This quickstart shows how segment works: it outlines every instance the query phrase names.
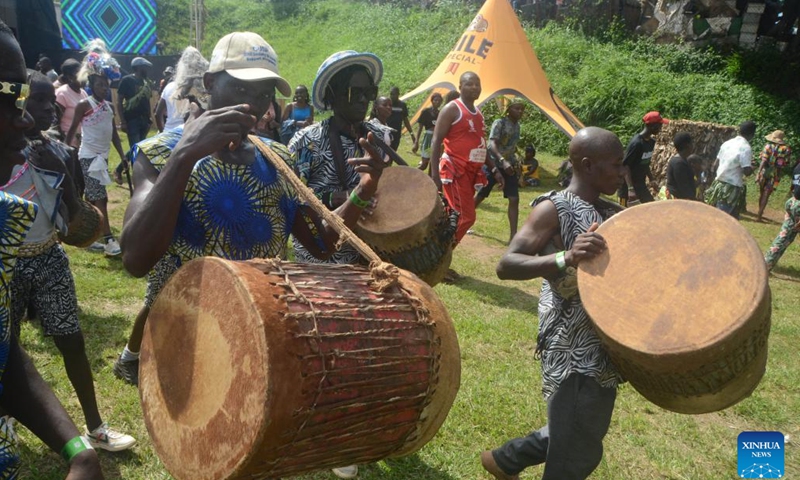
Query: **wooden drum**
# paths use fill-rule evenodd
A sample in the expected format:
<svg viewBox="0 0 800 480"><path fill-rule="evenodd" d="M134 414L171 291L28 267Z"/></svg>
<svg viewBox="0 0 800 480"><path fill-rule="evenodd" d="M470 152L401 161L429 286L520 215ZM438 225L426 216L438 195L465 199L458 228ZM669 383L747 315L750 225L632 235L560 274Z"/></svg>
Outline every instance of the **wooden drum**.
<svg viewBox="0 0 800 480"><path fill-rule="evenodd" d="M768 335L770 330L771 300L766 267L758 245L738 221L717 209L698 202L674 200L646 204L625 210L601 225L598 231L607 241L608 250L594 259L581 264L578 273L578 286L583 303L619 371L644 397L663 408L680 413L704 413L725 409L753 393L765 371Z"/></svg>
<svg viewBox="0 0 800 480"><path fill-rule="evenodd" d="M99 209L93 205L83 200L79 200L80 208L72 221L69 225L67 235L62 235L59 231L59 239L66 244L82 248L88 247L102 235L103 221L103 216Z"/></svg>
<svg viewBox="0 0 800 480"><path fill-rule="evenodd" d="M440 282L450 266L458 214L445 206L432 179L425 173L413 167L397 166L384 169L376 195L379 201L372 215L361 218L353 231L384 260L412 272L433 287Z"/></svg>
<svg viewBox="0 0 800 480"><path fill-rule="evenodd" d="M189 262L174 274L160 293L148 319L141 353L140 392L146 425L160 459L176 479L220 479L283 478L314 470L376 461L385 457L407 455L419 449L435 435L451 407L460 383L460 355L454 328L445 308L429 286L403 271L398 285L380 294L369 288L370 272L359 266L298 264L267 260L236 262L207 257Z"/></svg>

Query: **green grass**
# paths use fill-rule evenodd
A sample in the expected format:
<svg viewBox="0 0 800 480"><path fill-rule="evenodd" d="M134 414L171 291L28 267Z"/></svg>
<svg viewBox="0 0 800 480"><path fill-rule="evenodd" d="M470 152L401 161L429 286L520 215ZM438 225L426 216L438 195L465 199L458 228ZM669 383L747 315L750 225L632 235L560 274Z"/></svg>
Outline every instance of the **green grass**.
<svg viewBox="0 0 800 480"><path fill-rule="evenodd" d="M511 282L498 280L493 269L504 250L508 232L504 200L498 190L479 209L475 235L469 236L455 252L453 267L467 277L455 285L438 285L435 289L448 308L458 333L462 364L462 383L454 406L438 435L417 454L361 467L361 480L438 480L489 479L478 463L478 452L538 427L545 421L545 405L541 397L540 364L533 359L540 281ZM767 373L753 396L722 412L693 416L673 414L648 403L627 384L621 387L611 428L606 438L604 459L592 479L707 479L736 478L736 437L742 430L778 430L800 440L798 417L800 410L800 360L795 343L800 335L800 244L790 247L770 280L773 296L773 324ZM94 374L101 414L116 427L134 435L140 442L132 451L114 454L99 452L106 479L170 479L157 457L144 427L137 390L113 377L112 364L127 338L144 293L144 280L127 276L118 260L68 247L75 278L89 357ZM30 351L36 365L79 426L84 420L54 344L29 323L23 326L21 343ZM64 478L65 463L25 429L20 427L24 464L23 477L45 480ZM755 224L749 215L741 222L765 250L777 232L785 183L770 201L769 223ZM526 216L530 199L554 187L553 175L562 158L541 153L543 188L521 190L521 222ZM111 224L118 232L127 199L127 190L111 186ZM800 460L793 442L786 449L786 470L790 475L800 471ZM413 164L417 161L409 152L410 142L406 136L400 152ZM332 479L330 471L299 477L305 480ZM520 477L531 480L541 475L541 468L532 468ZM751 178L749 205L753 211L755 190Z"/></svg>

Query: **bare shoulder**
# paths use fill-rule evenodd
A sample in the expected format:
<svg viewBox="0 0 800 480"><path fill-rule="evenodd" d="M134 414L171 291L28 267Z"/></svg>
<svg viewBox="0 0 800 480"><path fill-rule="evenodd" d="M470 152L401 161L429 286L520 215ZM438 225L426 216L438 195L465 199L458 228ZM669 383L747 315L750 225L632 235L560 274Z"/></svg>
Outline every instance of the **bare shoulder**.
<svg viewBox="0 0 800 480"><path fill-rule="evenodd" d="M454 101L451 101L442 108L440 112L440 116L443 115L449 115L454 116L459 111L458 107Z"/></svg>
<svg viewBox="0 0 800 480"><path fill-rule="evenodd" d="M547 199L536 204L509 246L509 252L520 253L531 255L536 255L555 237L559 236L560 230L557 210L555 204Z"/></svg>
<svg viewBox="0 0 800 480"><path fill-rule="evenodd" d="M558 212L556 207L552 200L548 199L544 199L535 205L524 223L529 224L536 228L558 226Z"/></svg>
<svg viewBox="0 0 800 480"><path fill-rule="evenodd" d="M443 130L448 131L453 122L457 119L459 114L459 110L454 102L450 102L442 108L438 116L438 119L436 124L435 131L441 131Z"/></svg>

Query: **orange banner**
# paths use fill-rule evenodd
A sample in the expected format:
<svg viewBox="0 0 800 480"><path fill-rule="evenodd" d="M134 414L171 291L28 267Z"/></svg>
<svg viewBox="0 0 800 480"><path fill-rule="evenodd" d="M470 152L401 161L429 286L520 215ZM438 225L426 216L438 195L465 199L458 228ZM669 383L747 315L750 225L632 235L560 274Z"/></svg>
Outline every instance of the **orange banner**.
<svg viewBox="0 0 800 480"><path fill-rule="evenodd" d="M528 39L508 0L487 0L479 12L442 62L426 81L403 97L403 100L430 90L457 90L459 77L468 70L477 73L481 80L482 93L477 102L478 106L497 96L515 96L523 98L535 105L570 138L584 125L555 94ZM427 99L421 109L430 105Z"/></svg>

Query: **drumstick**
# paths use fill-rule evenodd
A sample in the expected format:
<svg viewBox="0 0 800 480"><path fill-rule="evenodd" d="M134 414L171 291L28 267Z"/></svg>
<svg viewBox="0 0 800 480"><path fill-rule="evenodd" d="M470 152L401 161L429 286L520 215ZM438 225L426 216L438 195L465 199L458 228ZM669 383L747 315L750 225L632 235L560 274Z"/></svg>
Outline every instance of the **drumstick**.
<svg viewBox="0 0 800 480"><path fill-rule="evenodd" d="M409 164L394 150L381 139L377 135L373 135L373 139L372 143L384 151L390 158L393 161L397 164L403 166L409 166ZM357 143L358 139L342 131L341 134L353 141ZM363 133L363 138L367 138L369 132L362 126L361 133Z"/></svg>
<svg viewBox="0 0 800 480"><path fill-rule="evenodd" d="M288 165L258 137L254 135L249 135L249 139L265 156L270 162L287 180L294 188L300 198L311 206L313 210L335 230L340 235L340 241L347 241L363 256L370 262L371 272L377 289L382 291L396 284L399 274L397 267L382 260L375 252L344 224L342 218L330 211L302 181Z"/></svg>
<svg viewBox="0 0 800 480"><path fill-rule="evenodd" d="M373 143L380 148L397 164L404 166L409 166L409 164L394 150L381 139L378 137L373 135Z"/></svg>

